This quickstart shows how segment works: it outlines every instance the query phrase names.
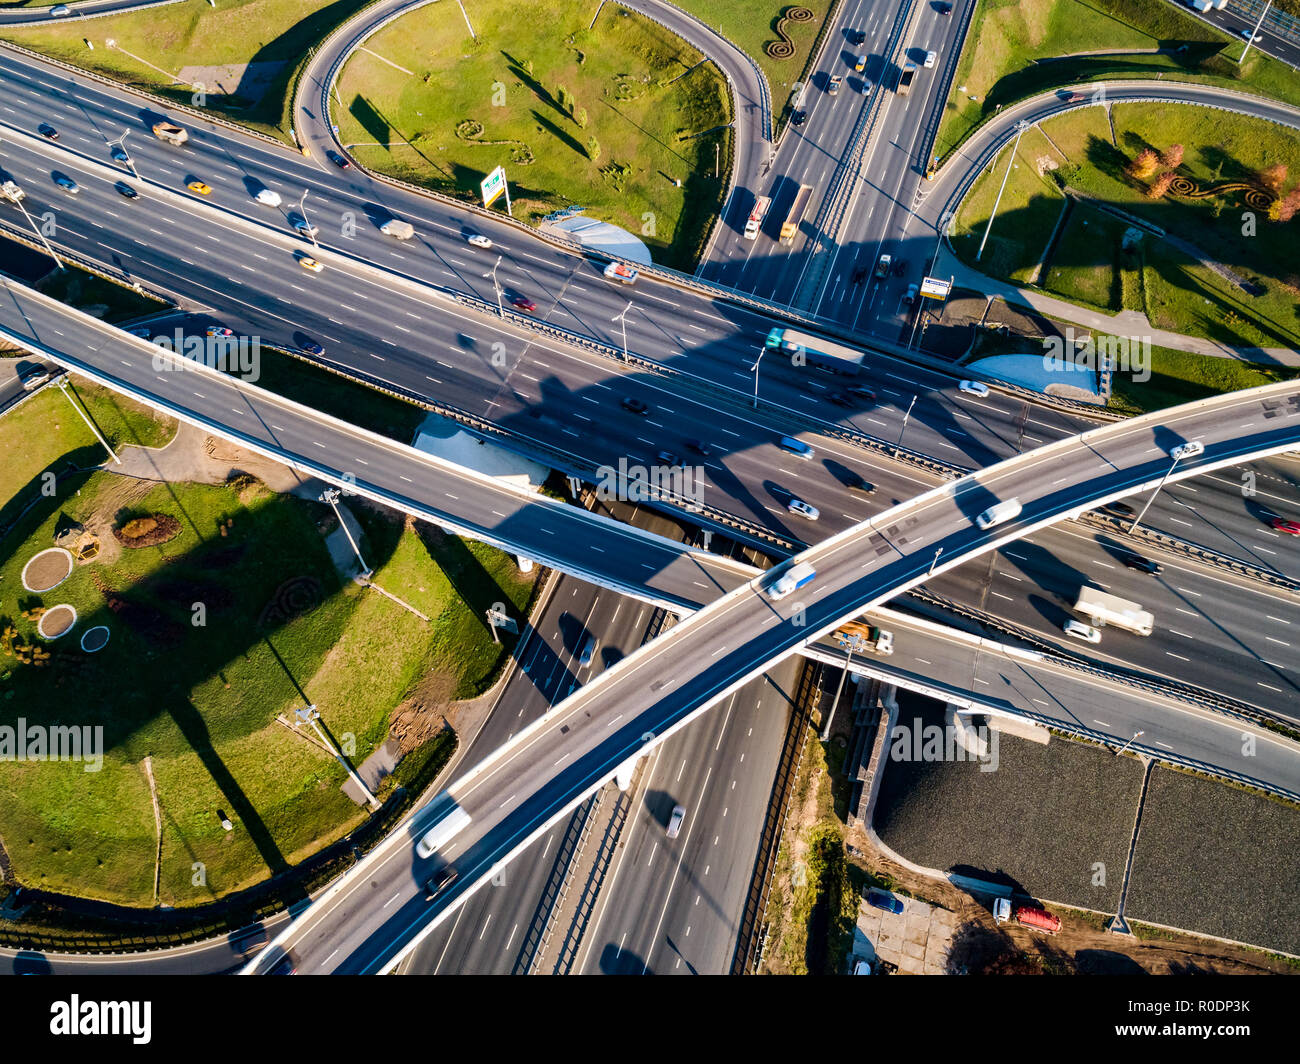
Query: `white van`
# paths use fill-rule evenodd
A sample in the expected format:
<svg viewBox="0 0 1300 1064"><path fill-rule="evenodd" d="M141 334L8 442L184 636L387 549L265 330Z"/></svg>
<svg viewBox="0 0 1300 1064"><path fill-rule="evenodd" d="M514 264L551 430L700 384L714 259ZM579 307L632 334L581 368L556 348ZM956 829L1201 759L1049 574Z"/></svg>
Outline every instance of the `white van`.
<svg viewBox="0 0 1300 1064"><path fill-rule="evenodd" d="M1018 499L1011 499L996 504L977 516L976 523L979 528L983 530L999 525L1016 517L1021 513L1022 507Z"/></svg>
<svg viewBox="0 0 1300 1064"><path fill-rule="evenodd" d="M815 450L808 444L794 437L782 437L779 441L778 446L789 453L804 460L811 460L815 455Z"/></svg>
<svg viewBox="0 0 1300 1064"><path fill-rule="evenodd" d="M797 589L811 582L815 578L816 572L811 564L804 562L794 566L768 586L767 593L772 600L780 600Z"/></svg>
<svg viewBox="0 0 1300 1064"><path fill-rule="evenodd" d="M471 818L465 810L456 806L420 839L416 849L418 856L426 859L432 856L461 830L470 823Z"/></svg>

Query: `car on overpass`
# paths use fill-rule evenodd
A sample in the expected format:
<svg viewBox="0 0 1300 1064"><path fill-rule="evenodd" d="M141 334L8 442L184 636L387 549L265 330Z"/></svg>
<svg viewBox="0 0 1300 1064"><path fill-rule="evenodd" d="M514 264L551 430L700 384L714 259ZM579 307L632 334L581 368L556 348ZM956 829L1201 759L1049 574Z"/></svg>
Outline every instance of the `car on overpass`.
<svg viewBox="0 0 1300 1064"><path fill-rule="evenodd" d="M1300 536L1300 522L1295 521L1278 516L1271 518L1270 524L1273 529L1287 534Z"/></svg>
<svg viewBox="0 0 1300 1064"><path fill-rule="evenodd" d="M1132 552L1124 552L1119 559L1126 568L1151 575L1159 575L1162 571L1162 566L1158 563L1139 554Z"/></svg>
<svg viewBox="0 0 1300 1064"><path fill-rule="evenodd" d="M933 68L935 65L937 57L937 53L932 50L926 52L924 57L923 66L927 69Z"/></svg>
<svg viewBox="0 0 1300 1064"><path fill-rule="evenodd" d="M466 236L466 242L470 245L484 249L490 249L492 246L492 240L483 234L475 233L471 233Z"/></svg>
<svg viewBox="0 0 1300 1064"><path fill-rule="evenodd" d="M684 820L686 813L685 807L681 805L676 805L672 811L666 829L666 834L668 838L673 839L677 838Z"/></svg>
<svg viewBox="0 0 1300 1064"><path fill-rule="evenodd" d="M837 96L842 83L842 76L837 74L830 77L827 93L832 97Z"/></svg>
<svg viewBox="0 0 1300 1064"><path fill-rule="evenodd" d="M624 397L621 401L621 405L623 409L640 416L648 416L650 412L648 405L642 400L634 397Z"/></svg>
<svg viewBox="0 0 1300 1064"><path fill-rule="evenodd" d="M47 123L43 123L38 126L38 133L43 137L52 141L57 141L59 138L59 133L53 126Z"/></svg>
<svg viewBox="0 0 1300 1064"><path fill-rule="evenodd" d="M796 109L793 113L791 119L792 124L796 127L802 126L806 120L807 116L805 109Z"/></svg>
<svg viewBox="0 0 1300 1064"><path fill-rule="evenodd" d="M199 195L209 195L212 190L210 186L204 182L196 178L192 178L186 181L186 188Z"/></svg>
<svg viewBox="0 0 1300 1064"><path fill-rule="evenodd" d="M967 394L980 398L988 398L990 391L988 385L982 382L969 380L962 380L959 384L959 390L963 393Z"/></svg>
<svg viewBox="0 0 1300 1064"><path fill-rule="evenodd" d="M329 149L326 153L327 158L336 166L341 169L347 169L351 167L351 162L337 152Z"/></svg>
<svg viewBox="0 0 1300 1064"><path fill-rule="evenodd" d="M1099 629L1076 619L1071 618L1066 620L1063 625L1063 631L1069 636L1093 644L1099 644L1101 640L1101 633Z"/></svg>
<svg viewBox="0 0 1300 1064"><path fill-rule="evenodd" d="M425 897L428 902L435 899L458 879L458 871L454 868L449 866L439 871L427 880L425 886Z"/></svg>
<svg viewBox="0 0 1300 1064"><path fill-rule="evenodd" d="M787 502L787 510L791 513L796 514L812 521L817 521L820 515L818 508L796 497L791 497Z"/></svg>
<svg viewBox="0 0 1300 1064"><path fill-rule="evenodd" d="M119 181L114 184L114 189L123 197L131 200L139 198L139 194L137 190L127 183L123 181Z"/></svg>
<svg viewBox="0 0 1300 1064"><path fill-rule="evenodd" d="M522 295L516 295L510 298L510 304L517 309L531 314L535 312L537 308L536 303L532 300Z"/></svg>
<svg viewBox="0 0 1300 1064"><path fill-rule="evenodd" d="M53 175L53 179L58 186L66 192L74 195L80 193L80 187L75 180L68 175L57 172Z"/></svg>

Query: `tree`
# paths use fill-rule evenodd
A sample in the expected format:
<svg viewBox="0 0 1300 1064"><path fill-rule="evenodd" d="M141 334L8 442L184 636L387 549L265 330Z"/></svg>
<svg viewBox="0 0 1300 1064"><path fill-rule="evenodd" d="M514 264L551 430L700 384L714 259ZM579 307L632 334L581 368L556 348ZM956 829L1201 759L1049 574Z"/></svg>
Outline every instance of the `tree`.
<svg viewBox="0 0 1300 1064"><path fill-rule="evenodd" d="M1257 175L1260 183L1267 189L1280 196L1286 181L1288 170L1287 164L1281 163L1276 163L1265 168Z"/></svg>
<svg viewBox="0 0 1300 1064"><path fill-rule="evenodd" d="M593 135L588 141L586 145L586 153L593 162L598 160L601 153L601 149L599 143Z"/></svg>
<svg viewBox="0 0 1300 1064"><path fill-rule="evenodd" d="M563 86L557 86L557 96L561 109L571 116L573 114L575 106L575 100L571 93Z"/></svg>
<svg viewBox="0 0 1300 1064"><path fill-rule="evenodd" d="M1153 149L1148 148L1143 150L1129 163L1128 172L1133 178L1144 179L1151 176L1156 170L1159 164L1159 157Z"/></svg>
<svg viewBox="0 0 1300 1064"><path fill-rule="evenodd" d="M586 128L588 120L588 114L585 108L577 108L572 117L579 128Z"/></svg>
<svg viewBox="0 0 1300 1064"><path fill-rule="evenodd" d="M1165 171L1158 176L1147 189L1145 193L1146 197L1150 199L1160 199L1167 193L1175 175L1169 171Z"/></svg>
<svg viewBox="0 0 1300 1064"><path fill-rule="evenodd" d="M1280 222L1290 221L1300 209L1300 183L1293 187L1283 196L1274 202L1270 209L1270 216L1276 215L1273 219Z"/></svg>
<svg viewBox="0 0 1300 1064"><path fill-rule="evenodd" d="M1181 164L1184 154L1184 147L1180 144L1175 144L1166 148L1160 155L1160 164L1167 169L1175 169Z"/></svg>

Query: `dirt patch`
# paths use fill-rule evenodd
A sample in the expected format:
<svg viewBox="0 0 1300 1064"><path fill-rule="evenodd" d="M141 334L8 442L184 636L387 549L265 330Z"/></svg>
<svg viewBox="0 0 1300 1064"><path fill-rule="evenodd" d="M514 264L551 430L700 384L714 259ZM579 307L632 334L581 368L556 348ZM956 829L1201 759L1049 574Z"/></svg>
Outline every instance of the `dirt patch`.
<svg viewBox="0 0 1300 1064"><path fill-rule="evenodd" d="M44 593L58 586L71 574L73 567L72 556L63 548L50 548L35 555L25 566L21 577L24 589L36 593Z"/></svg>
<svg viewBox="0 0 1300 1064"><path fill-rule="evenodd" d="M53 640L67 633L75 624L77 615L75 610L72 606L65 604L60 604L46 610L38 624L38 631L42 638Z"/></svg>
<svg viewBox="0 0 1300 1064"><path fill-rule="evenodd" d="M450 698L453 687L453 678L435 670L425 674L412 694L395 709L390 720L389 738L398 742L401 756L405 756L448 726L459 732L457 706Z"/></svg>
<svg viewBox="0 0 1300 1064"><path fill-rule="evenodd" d="M175 538L181 531L180 522L173 516L162 512L134 517L128 520L122 525L113 529L113 534L123 546L133 549L161 545Z"/></svg>

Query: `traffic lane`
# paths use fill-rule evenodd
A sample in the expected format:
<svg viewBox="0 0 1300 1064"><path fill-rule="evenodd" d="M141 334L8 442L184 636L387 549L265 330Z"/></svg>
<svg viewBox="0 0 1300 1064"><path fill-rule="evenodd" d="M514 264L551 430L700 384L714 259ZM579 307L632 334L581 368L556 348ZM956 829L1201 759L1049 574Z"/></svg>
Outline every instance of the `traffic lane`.
<svg viewBox="0 0 1300 1064"><path fill-rule="evenodd" d="M958 700L973 699L981 706L1018 712L1048 723L1083 728L1121 744L1143 731L1142 747L1188 757L1212 771L1230 771L1294 791L1300 786L1300 766L1293 743L1260 729L1250 729L1255 745L1243 743L1243 725L1232 718L1199 710L1174 700L1052 663L1004 654L954 641L941 644L918 638L919 629L911 628L906 619L894 615L886 623L895 635L894 653L890 657L856 656L855 665L879 670L888 682L897 676Z"/></svg>
<svg viewBox="0 0 1300 1064"><path fill-rule="evenodd" d="M1265 710L1291 718L1296 712L1296 668L1300 661L1290 632L1300 631L1300 604L1247 581L1220 577L1197 565L1169 566L1157 577L1126 569L1122 559L1135 548L1114 537L1049 529L990 554L988 564L946 572L927 585L934 594L956 601L978 603L986 613L1032 632L1069 654L1224 693ZM1102 628L1102 642L1096 648L1063 635L1063 622L1079 617L1072 608L1081 586L1093 586L1138 603L1156 617L1156 629L1146 638L1114 628ZM1230 689L1224 689L1224 676L1235 677Z"/></svg>

